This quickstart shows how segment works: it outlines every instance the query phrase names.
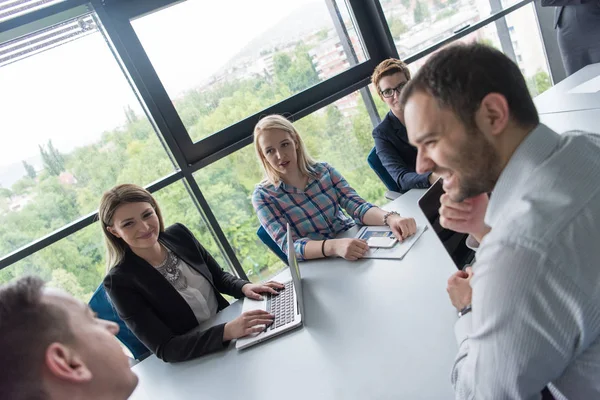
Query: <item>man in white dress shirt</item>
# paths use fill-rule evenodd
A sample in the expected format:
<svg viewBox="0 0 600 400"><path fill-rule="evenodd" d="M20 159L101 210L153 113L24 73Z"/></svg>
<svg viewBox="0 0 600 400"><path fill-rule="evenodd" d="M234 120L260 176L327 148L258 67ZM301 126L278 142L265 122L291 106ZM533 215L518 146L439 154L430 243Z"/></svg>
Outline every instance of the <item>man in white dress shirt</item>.
<svg viewBox="0 0 600 400"><path fill-rule="evenodd" d="M447 194L456 203L492 191L484 221L491 230L482 240L473 269L458 272L450 278L448 288L450 299L460 314L455 329L459 350L451 375L457 399L539 399L542 393L549 398L565 396L569 399L600 399L600 136L581 132L559 134L542 125L519 68L501 52L482 44L450 46L433 55L404 89L402 97L409 140L418 148L417 173L432 171L442 176Z"/></svg>
<svg viewBox="0 0 600 400"><path fill-rule="evenodd" d="M115 337L119 329L117 324L97 318L88 305L60 290L45 288L42 280L36 277L26 277L0 287L0 348L2 352L0 359L0 399L21 400L39 399L56 400L126 400L138 384L138 378L131 370L128 359Z"/></svg>

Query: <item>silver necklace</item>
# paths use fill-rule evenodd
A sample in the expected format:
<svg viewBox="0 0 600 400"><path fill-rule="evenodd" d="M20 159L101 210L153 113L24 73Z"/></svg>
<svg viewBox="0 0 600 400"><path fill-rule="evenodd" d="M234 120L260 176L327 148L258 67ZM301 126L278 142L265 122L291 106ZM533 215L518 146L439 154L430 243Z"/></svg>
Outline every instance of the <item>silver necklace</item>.
<svg viewBox="0 0 600 400"><path fill-rule="evenodd" d="M172 286L178 290L182 290L186 289L188 285L186 277L182 273L179 267L179 259L173 252L167 249L167 255L164 261L160 265L156 267L159 272L172 284Z"/></svg>

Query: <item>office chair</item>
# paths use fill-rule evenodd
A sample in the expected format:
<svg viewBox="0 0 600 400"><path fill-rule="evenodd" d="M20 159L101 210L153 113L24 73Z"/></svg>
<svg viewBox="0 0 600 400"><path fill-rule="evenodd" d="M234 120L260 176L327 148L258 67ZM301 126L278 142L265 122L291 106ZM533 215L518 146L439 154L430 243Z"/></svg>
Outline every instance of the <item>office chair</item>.
<svg viewBox="0 0 600 400"><path fill-rule="evenodd" d="M103 285L101 283L96 290L88 303L91 309L97 313L98 318L114 322L119 325L119 332L116 337L129 349L135 360L141 360L151 353L145 346L131 331L120 318L109 299Z"/></svg>
<svg viewBox="0 0 600 400"><path fill-rule="evenodd" d="M284 253L261 225L258 229L256 233L263 243L268 246L270 250L278 256L286 265L288 264L287 257Z"/></svg>
<svg viewBox="0 0 600 400"><path fill-rule="evenodd" d="M374 146L369 153L367 159L369 165L379 178L384 184L388 190L385 194L385 197L389 200L393 200L395 199L404 193L385 168L382 163L376 152L376 148Z"/></svg>

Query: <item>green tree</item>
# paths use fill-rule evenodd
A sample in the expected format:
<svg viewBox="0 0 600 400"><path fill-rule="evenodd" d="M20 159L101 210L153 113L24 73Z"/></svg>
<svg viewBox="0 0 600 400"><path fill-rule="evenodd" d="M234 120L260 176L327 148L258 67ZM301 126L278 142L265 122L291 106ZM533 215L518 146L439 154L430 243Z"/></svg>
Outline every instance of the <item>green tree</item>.
<svg viewBox="0 0 600 400"><path fill-rule="evenodd" d="M408 31L408 27L407 26L400 18L396 17L391 17L388 21L389 26L391 34L394 39L398 39L401 35Z"/></svg>
<svg viewBox="0 0 600 400"><path fill-rule="evenodd" d="M551 87L552 85L549 75L545 72L540 69L532 76L527 78L526 81L529 91L532 96L536 96L542 93Z"/></svg>
<svg viewBox="0 0 600 400"><path fill-rule="evenodd" d="M33 166L25 161L23 160L22 162L25 169L28 177L32 179L35 179L37 175L35 170Z"/></svg>
<svg viewBox="0 0 600 400"><path fill-rule="evenodd" d="M46 170L52 175L58 176L59 174L65 170L64 159L62 155L53 145L51 140L49 140L46 148L40 144L39 147L40 153L42 157L43 163Z"/></svg>
<svg viewBox="0 0 600 400"><path fill-rule="evenodd" d="M407 9L409 9L411 6L411 0L401 0L402 5Z"/></svg>
<svg viewBox="0 0 600 400"><path fill-rule="evenodd" d="M424 4L421 0L417 0L415 6L413 13L415 23L417 24L420 23L424 21L430 17L430 13L428 8L426 4Z"/></svg>
<svg viewBox="0 0 600 400"><path fill-rule="evenodd" d="M129 124L132 124L138 121L138 118L135 112L131 107L132 106L128 105L124 107L124 111L126 119Z"/></svg>

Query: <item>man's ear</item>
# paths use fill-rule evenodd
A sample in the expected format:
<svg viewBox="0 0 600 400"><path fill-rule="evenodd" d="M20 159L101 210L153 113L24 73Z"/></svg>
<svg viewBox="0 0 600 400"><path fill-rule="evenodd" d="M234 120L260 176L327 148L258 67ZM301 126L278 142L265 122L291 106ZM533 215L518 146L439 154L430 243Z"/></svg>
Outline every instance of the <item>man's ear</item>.
<svg viewBox="0 0 600 400"><path fill-rule="evenodd" d="M74 383L82 383L89 382L92 378L92 374L79 355L75 351L60 343L52 343L47 347L45 354L45 361L46 367L50 374L60 380L67 381Z"/></svg>
<svg viewBox="0 0 600 400"><path fill-rule="evenodd" d="M502 94L496 93L488 93L482 100L476 113L475 120L479 129L487 135L496 136L503 132L508 124L510 119L510 110L506 99Z"/></svg>
<svg viewBox="0 0 600 400"><path fill-rule="evenodd" d="M116 230L109 226L106 227L106 228L108 232L112 234L114 236L118 238L120 238L120 237L116 231Z"/></svg>

